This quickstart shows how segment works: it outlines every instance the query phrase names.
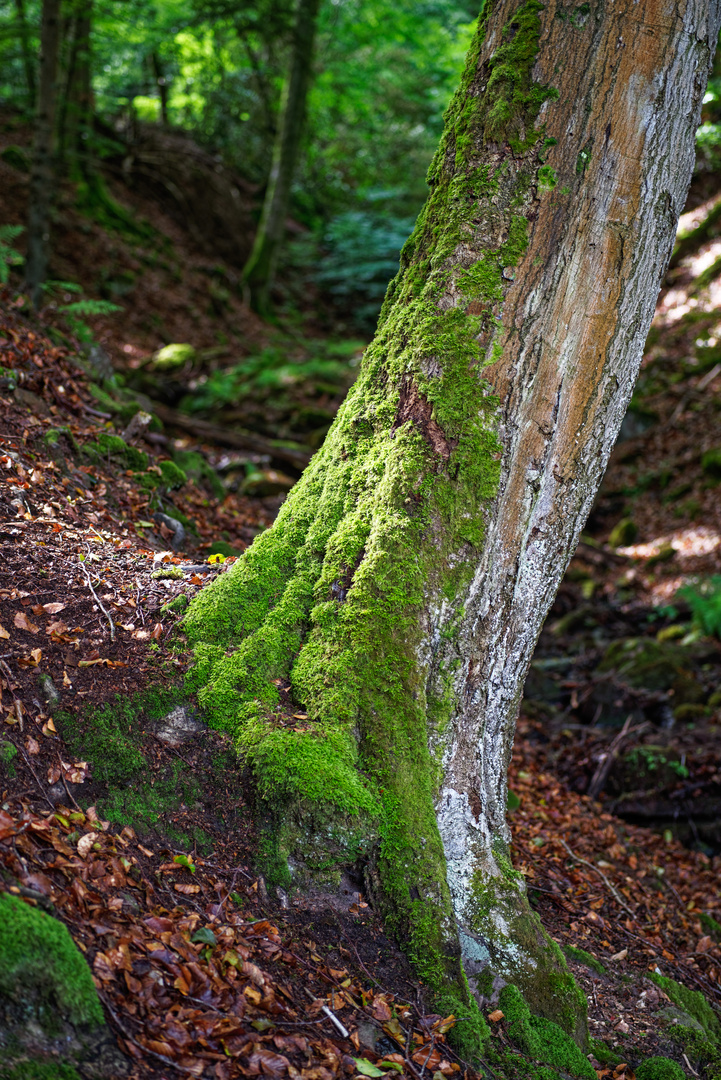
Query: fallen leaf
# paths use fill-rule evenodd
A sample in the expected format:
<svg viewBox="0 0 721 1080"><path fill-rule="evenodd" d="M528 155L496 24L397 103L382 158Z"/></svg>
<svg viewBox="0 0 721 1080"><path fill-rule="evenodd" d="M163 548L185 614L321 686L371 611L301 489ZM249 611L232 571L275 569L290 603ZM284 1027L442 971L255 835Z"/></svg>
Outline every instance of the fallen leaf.
<svg viewBox="0 0 721 1080"><path fill-rule="evenodd" d="M52 615L56 614L65 609L67 605L65 603L55 602L42 605L43 610L47 613Z"/></svg>
<svg viewBox="0 0 721 1080"><path fill-rule="evenodd" d="M504 1018L504 1013L500 1009L496 1009L488 1015L488 1019L492 1022L496 1023L497 1022Z"/></svg>
<svg viewBox="0 0 721 1080"><path fill-rule="evenodd" d="M86 858L98 838L99 834L95 832L85 833L78 841L77 846L78 853L82 858Z"/></svg>
<svg viewBox="0 0 721 1080"><path fill-rule="evenodd" d="M29 621L24 612L15 613L14 622L15 627L29 632L34 634L39 631L39 626Z"/></svg>
<svg viewBox="0 0 721 1080"><path fill-rule="evenodd" d="M384 1070L379 1068L365 1058L353 1058L353 1060L359 1073L362 1075L374 1078L383 1076Z"/></svg>
<svg viewBox="0 0 721 1080"><path fill-rule="evenodd" d="M26 746L27 752L31 755L37 755L40 751L40 745L38 741L31 736L29 736L26 741Z"/></svg>
<svg viewBox="0 0 721 1080"><path fill-rule="evenodd" d="M713 944L713 940L710 936L706 935L699 940L696 946L696 952L704 952L711 948Z"/></svg>
<svg viewBox="0 0 721 1080"><path fill-rule="evenodd" d="M613 955L611 958L612 961L619 961L625 959L628 955L628 948L624 948L619 952Z"/></svg>
<svg viewBox="0 0 721 1080"><path fill-rule="evenodd" d="M0 639L10 640L10 636L9 632L0 624Z"/></svg>
<svg viewBox="0 0 721 1080"><path fill-rule="evenodd" d="M180 884L174 883L174 889L180 893L186 895L192 895L200 892L200 886L193 884Z"/></svg>

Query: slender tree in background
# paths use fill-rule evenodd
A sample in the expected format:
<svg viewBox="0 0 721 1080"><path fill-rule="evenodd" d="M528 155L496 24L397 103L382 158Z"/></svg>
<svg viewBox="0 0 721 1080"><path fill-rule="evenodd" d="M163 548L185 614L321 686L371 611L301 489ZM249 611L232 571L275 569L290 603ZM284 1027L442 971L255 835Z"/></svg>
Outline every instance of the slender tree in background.
<svg viewBox="0 0 721 1080"><path fill-rule="evenodd" d="M60 35L60 0L42 0L41 45L39 87L34 136L28 211L27 252L25 268L26 284L34 306L39 307L42 295L41 287L47 276L50 236L50 221L55 179L54 158L54 126L57 98L58 59Z"/></svg>
<svg viewBox="0 0 721 1080"><path fill-rule="evenodd" d="M368 887L441 1007L465 1019L458 1027L470 1051L484 1026L468 988L487 993L497 979L517 984L534 1012L555 1021L583 1044L586 1004L528 902L522 876L511 867L506 819L507 771L524 679L539 632L595 496L628 403L692 171L695 129L721 18L720 0L593 0L575 8L559 0L488 0L429 175L431 193L407 244L359 376L327 438L269 529L232 568L195 599L184 624L196 651L195 684L212 723L232 732L254 779L270 881L333 889L341 873L362 866Z"/></svg>
<svg viewBox="0 0 721 1080"><path fill-rule="evenodd" d="M307 96L311 81L313 52L320 0L298 0L292 38L292 50L289 73L284 88L279 127L274 147L273 159L257 234L251 254L243 272L243 282L249 291L251 304L256 311L267 312L269 307L269 293L275 271L289 206L292 181L301 143Z"/></svg>
<svg viewBox="0 0 721 1080"><path fill-rule="evenodd" d="M27 87L29 104L31 108L35 108L36 96L35 64L29 37L29 28L26 15L24 0L15 0L24 68Z"/></svg>
<svg viewBox="0 0 721 1080"><path fill-rule="evenodd" d="M169 127L168 104L168 86L163 63L158 50L154 50L151 55L150 59L154 78L157 86L160 100L161 112L161 120L164 127Z"/></svg>
<svg viewBox="0 0 721 1080"><path fill-rule="evenodd" d="M69 8L66 24L67 50L64 92L62 96L62 107L59 125L60 159L63 167L76 179L86 177L91 168L89 139L92 129L93 102L92 97L91 41L93 9L92 0L76 0Z"/></svg>

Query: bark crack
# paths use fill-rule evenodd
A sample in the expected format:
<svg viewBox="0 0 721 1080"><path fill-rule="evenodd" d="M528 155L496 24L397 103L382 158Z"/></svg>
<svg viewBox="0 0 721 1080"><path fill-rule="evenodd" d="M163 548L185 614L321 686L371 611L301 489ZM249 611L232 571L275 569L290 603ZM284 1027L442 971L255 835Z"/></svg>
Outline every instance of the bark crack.
<svg viewBox="0 0 721 1080"><path fill-rule="evenodd" d="M451 454L458 444L458 439L449 439L433 416L433 404L420 391L412 376L404 375L401 385L397 412L391 431L391 435L409 420L418 430L433 450L446 462L450 459Z"/></svg>

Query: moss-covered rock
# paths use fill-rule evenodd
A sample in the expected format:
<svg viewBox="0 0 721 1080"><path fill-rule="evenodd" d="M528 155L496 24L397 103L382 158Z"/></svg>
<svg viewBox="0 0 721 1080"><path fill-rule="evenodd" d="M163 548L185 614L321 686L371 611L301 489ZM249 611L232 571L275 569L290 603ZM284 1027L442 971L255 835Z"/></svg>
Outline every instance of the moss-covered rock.
<svg viewBox="0 0 721 1080"><path fill-rule="evenodd" d="M92 460L97 461L119 460L129 468L144 470L149 466L149 458L147 453L129 445L119 436L106 432L101 432L98 436L97 441L84 444L83 453Z"/></svg>
<svg viewBox="0 0 721 1080"><path fill-rule="evenodd" d="M169 371L183 367L187 363L194 361L197 354L195 349L192 345L185 343L174 343L163 347L156 352L153 357L153 365L156 370L163 371Z"/></svg>
<svg viewBox="0 0 721 1080"><path fill-rule="evenodd" d="M674 1004L694 1018L703 1028L709 1037L716 1042L721 1041L721 1022L704 996L700 991L692 990L670 978L658 974L654 972L650 972L648 977L665 992Z"/></svg>
<svg viewBox="0 0 721 1080"><path fill-rule="evenodd" d="M636 1080L685 1080L685 1072L678 1063L665 1057L655 1056L643 1060L636 1069Z"/></svg>
<svg viewBox="0 0 721 1080"><path fill-rule="evenodd" d="M74 1025L92 1027L103 1023L103 1015L90 970L62 923L10 894L0 894L0 995L36 1012L41 1022L53 1023L52 1014L58 1013Z"/></svg>
<svg viewBox="0 0 721 1080"><path fill-rule="evenodd" d="M568 960L585 966L596 972L598 975L606 975L606 970L602 963L594 956L583 949L568 945L562 948Z"/></svg>
<svg viewBox="0 0 721 1080"><path fill-rule="evenodd" d="M714 448L707 451L702 455L701 462L701 466L704 473L713 480L721 480L721 448Z"/></svg>
<svg viewBox="0 0 721 1080"><path fill-rule="evenodd" d="M201 454L193 451L175 451L173 455L174 460L187 476L210 490L217 500L221 500L225 495L225 489L216 471Z"/></svg>

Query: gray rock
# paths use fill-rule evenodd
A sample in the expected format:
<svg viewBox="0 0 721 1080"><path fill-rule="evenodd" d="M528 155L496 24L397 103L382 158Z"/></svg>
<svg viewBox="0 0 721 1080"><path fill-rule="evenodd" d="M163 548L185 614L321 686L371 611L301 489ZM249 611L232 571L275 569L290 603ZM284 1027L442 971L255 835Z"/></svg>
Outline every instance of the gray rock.
<svg viewBox="0 0 721 1080"><path fill-rule="evenodd" d="M38 682L48 710L51 714L56 710L60 703L60 695L51 677L45 673L41 673L38 677Z"/></svg>
<svg viewBox="0 0 721 1080"><path fill-rule="evenodd" d="M186 534L185 529L181 522L161 512L156 512L152 519L158 524L164 525L173 535L169 538L172 549L177 551L181 548L185 540Z"/></svg>
<svg viewBox="0 0 721 1080"><path fill-rule="evenodd" d="M670 1025L688 1028L704 1033L704 1028L695 1018L681 1009L675 1006L668 1006L657 1011L656 1016L666 1020Z"/></svg>
<svg viewBox="0 0 721 1080"><path fill-rule="evenodd" d="M359 1024L357 1031L359 1041L361 1046L365 1048L375 1050L376 1044L383 1034L381 1029L369 1021L364 1021Z"/></svg>
<svg viewBox="0 0 721 1080"><path fill-rule="evenodd" d="M205 725L194 717L190 709L186 706L178 706L165 716L159 723L154 734L158 740L176 748L188 741L196 734L204 729Z"/></svg>

